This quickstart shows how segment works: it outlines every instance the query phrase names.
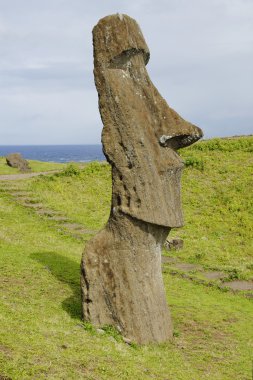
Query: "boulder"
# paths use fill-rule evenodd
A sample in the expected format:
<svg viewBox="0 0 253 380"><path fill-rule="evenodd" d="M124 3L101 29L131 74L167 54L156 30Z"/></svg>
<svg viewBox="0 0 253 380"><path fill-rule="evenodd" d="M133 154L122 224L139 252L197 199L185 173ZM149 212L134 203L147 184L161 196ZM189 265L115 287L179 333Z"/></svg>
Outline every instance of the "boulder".
<svg viewBox="0 0 253 380"><path fill-rule="evenodd" d="M21 172L27 172L31 170L31 169L27 160L24 159L20 153L13 153L6 156L6 161L7 165L14 168L18 168Z"/></svg>
<svg viewBox="0 0 253 380"><path fill-rule="evenodd" d="M165 295L161 269L161 249L171 228L180 227L183 223L180 196L180 179L183 163L176 150L188 146L202 137L202 130L186 121L170 108L151 81L146 69L150 53L141 31L136 21L126 15L118 14L102 18L93 29L94 69L95 82L99 97L99 108L103 123L102 140L104 154L112 167L112 196L110 217L104 229L97 234L86 246L82 257L81 272L82 312L85 320L93 323L98 328L104 325L113 325L129 341L141 344L166 341L172 337L172 323Z"/></svg>
<svg viewBox="0 0 253 380"><path fill-rule="evenodd" d="M183 248L183 239L177 238L173 238L175 239L167 239L164 244L165 249L169 251L174 250L179 250Z"/></svg>

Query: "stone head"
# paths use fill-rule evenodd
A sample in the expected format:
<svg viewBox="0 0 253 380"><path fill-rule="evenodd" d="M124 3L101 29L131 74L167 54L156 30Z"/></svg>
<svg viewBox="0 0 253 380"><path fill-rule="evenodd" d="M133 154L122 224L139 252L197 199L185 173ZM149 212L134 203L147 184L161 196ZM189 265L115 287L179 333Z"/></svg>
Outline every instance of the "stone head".
<svg viewBox="0 0 253 380"><path fill-rule="evenodd" d="M183 164L177 150L193 143L203 136L201 129L184 120L172 109L167 104L149 78L146 68L150 55L149 50L139 27L135 20L126 15L118 14L102 18L93 30L94 60L94 71L95 81L99 97L99 105L101 117L103 122L102 141L104 153L112 168L113 187L112 192L112 213L122 212L133 217L146 222L168 227L179 227L183 224L180 195L180 180Z"/></svg>

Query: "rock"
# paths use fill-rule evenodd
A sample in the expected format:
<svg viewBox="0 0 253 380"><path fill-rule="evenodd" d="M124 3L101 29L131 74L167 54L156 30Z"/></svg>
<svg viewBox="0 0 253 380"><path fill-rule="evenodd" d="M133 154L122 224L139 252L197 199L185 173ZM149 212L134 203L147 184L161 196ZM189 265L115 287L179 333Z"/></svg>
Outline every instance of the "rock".
<svg viewBox="0 0 253 380"><path fill-rule="evenodd" d="M174 250L179 250L183 248L183 239L177 238L173 238L175 239L167 239L164 244L165 249L169 250L167 251Z"/></svg>
<svg viewBox="0 0 253 380"><path fill-rule="evenodd" d="M110 341L113 343L117 343L117 341L113 336L109 336L108 339Z"/></svg>
<svg viewBox="0 0 253 380"><path fill-rule="evenodd" d="M225 282L220 286L225 287L227 287L233 290L238 290L242 291L253 290L253 281L237 280L233 280L235 281L229 281Z"/></svg>
<svg viewBox="0 0 253 380"><path fill-rule="evenodd" d="M104 335L105 333L106 332L102 329L98 329L100 328L96 329L97 333L101 335Z"/></svg>
<svg viewBox="0 0 253 380"><path fill-rule="evenodd" d="M20 153L11 153L13 154L9 154L6 158L6 162L8 166L12 167L17 168L22 172L27 172L31 170L31 169L27 160L24 159Z"/></svg>
<svg viewBox="0 0 253 380"><path fill-rule="evenodd" d="M220 280L227 277L227 274L223 272L219 271L212 271L208 272L203 272L203 275L206 279L211 280Z"/></svg>
<svg viewBox="0 0 253 380"><path fill-rule="evenodd" d="M176 263L172 265L174 266L172 267L176 267L175 268L185 272L198 271L202 271L203 269L203 267L201 265L197 264L181 263Z"/></svg>
<svg viewBox="0 0 253 380"><path fill-rule="evenodd" d="M126 344L131 345L132 343L133 342L129 339L125 337L122 338L123 340Z"/></svg>
<svg viewBox="0 0 253 380"><path fill-rule="evenodd" d="M173 257L162 256L162 264L173 264L177 262L177 258Z"/></svg>
<svg viewBox="0 0 253 380"><path fill-rule="evenodd" d="M201 130L183 119L167 105L151 81L145 67L149 59L149 51L137 22L126 15L113 15L101 19L93 29L94 69L95 82L99 97L99 108L103 123L102 140L104 154L112 167L112 200L110 217L104 229L94 236L86 246L81 263L81 282L83 318L99 327L106 325L120 326L123 335L133 342L141 344L166 341L172 337L172 326L170 314L166 301L161 269L161 248L171 228L183 225L180 195L180 179L183 163L176 150L191 144L202 136Z"/></svg>

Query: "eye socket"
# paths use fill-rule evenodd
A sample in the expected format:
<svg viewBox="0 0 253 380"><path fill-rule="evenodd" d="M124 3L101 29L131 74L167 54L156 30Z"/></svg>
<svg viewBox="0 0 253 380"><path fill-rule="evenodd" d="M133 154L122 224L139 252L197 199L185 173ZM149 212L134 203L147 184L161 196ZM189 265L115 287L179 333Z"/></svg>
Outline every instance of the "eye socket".
<svg viewBox="0 0 253 380"><path fill-rule="evenodd" d="M129 67L130 59L134 56L140 54L142 55L144 60L144 64L146 64L148 62L149 58L149 53L146 52L142 49L137 49L133 48L124 51L120 54L115 57L110 61L109 68L112 69L121 69L125 70Z"/></svg>

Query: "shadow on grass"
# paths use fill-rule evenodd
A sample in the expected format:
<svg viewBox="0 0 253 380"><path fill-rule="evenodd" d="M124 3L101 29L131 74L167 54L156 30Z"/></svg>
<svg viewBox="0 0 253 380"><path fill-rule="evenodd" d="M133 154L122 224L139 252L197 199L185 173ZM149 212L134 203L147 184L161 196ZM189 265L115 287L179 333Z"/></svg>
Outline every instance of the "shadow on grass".
<svg viewBox="0 0 253 380"><path fill-rule="evenodd" d="M62 302L62 307L72 318L77 319L81 319L81 303L80 280L80 264L66 257L52 251L53 252L37 252L32 254L30 257L40 263L47 269L60 281L70 286L73 292L73 295Z"/></svg>

